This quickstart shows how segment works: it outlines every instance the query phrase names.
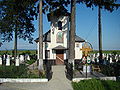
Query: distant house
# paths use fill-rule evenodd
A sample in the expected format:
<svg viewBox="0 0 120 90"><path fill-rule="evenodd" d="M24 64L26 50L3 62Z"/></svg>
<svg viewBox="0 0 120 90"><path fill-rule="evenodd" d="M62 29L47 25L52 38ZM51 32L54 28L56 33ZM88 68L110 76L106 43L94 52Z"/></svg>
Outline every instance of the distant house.
<svg viewBox="0 0 120 90"><path fill-rule="evenodd" d="M47 15L48 17L48 21L51 22L50 29L50 30L43 35L43 59L46 60L52 61L56 64L64 64L64 63L68 58L68 50L69 46L68 48L69 38L69 28L70 12L69 14L65 8L60 8L56 10L57 11L52 12ZM80 50L82 47L82 43L86 41L80 37L76 35L75 38L75 59L81 59L82 57L82 51ZM38 39L40 38L38 38L34 41L36 41L38 49L39 50L39 44ZM38 52L38 60L39 58L39 51Z"/></svg>

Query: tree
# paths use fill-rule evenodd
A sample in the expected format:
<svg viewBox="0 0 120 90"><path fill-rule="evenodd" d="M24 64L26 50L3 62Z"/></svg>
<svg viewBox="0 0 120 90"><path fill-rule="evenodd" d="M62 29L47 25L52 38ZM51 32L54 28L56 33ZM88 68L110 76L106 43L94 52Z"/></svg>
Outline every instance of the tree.
<svg viewBox="0 0 120 90"><path fill-rule="evenodd" d="M42 12L42 0L40 0L39 7L39 67L38 65L39 72L39 76L40 74L43 70L43 23L42 19L43 21Z"/></svg>
<svg viewBox="0 0 120 90"><path fill-rule="evenodd" d="M34 21L34 16L37 16L36 12L35 1L31 0L1 0L0 3L0 12L1 10L0 15L0 33L2 38L2 42L9 42L13 40L13 35L15 35L14 38L15 38L14 45L14 51L15 55L14 57L16 60L17 52L17 38L21 38L25 40L28 39L29 43L32 43L33 37L32 38L33 34L33 33L35 30L34 25L32 23L33 19Z"/></svg>
<svg viewBox="0 0 120 90"><path fill-rule="evenodd" d="M75 37L76 25L75 20L76 22L76 17L75 19L76 13L76 0L71 0L71 9L70 22L70 27L69 40L69 62L72 63L70 62L74 61L75 57Z"/></svg>

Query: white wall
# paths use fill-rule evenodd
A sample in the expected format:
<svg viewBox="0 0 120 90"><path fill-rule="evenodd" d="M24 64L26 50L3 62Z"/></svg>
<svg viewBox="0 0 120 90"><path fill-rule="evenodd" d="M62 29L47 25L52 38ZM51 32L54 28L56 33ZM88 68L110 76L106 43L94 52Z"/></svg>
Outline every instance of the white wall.
<svg viewBox="0 0 120 90"><path fill-rule="evenodd" d="M54 19L51 24L51 47L53 48L59 45L61 45L67 48L67 34L68 36L67 32L68 34L67 30L68 32L69 22L68 24L69 20L68 16L63 16L58 19ZM62 31L64 34L64 42L62 43L56 43L56 37L57 33L61 31L62 30L58 30L58 21L61 21L62 23L62 28L63 26ZM53 34L53 32L54 32L54 33Z"/></svg>
<svg viewBox="0 0 120 90"><path fill-rule="evenodd" d="M82 57L82 51L79 49L82 49L82 43L76 42L75 45L75 59L81 59ZM77 43L79 46L80 47L77 47Z"/></svg>

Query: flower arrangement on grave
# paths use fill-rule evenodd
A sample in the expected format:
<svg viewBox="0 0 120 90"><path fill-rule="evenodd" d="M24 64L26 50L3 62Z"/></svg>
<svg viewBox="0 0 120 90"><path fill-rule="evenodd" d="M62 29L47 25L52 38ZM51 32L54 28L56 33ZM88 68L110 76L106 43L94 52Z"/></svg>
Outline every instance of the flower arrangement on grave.
<svg viewBox="0 0 120 90"><path fill-rule="evenodd" d="M85 65L85 64L90 65L91 61L90 57L89 56L85 57L87 56L83 56L82 59L82 64Z"/></svg>
<svg viewBox="0 0 120 90"><path fill-rule="evenodd" d="M83 58L82 58L82 61L84 65L83 65L83 72L85 72L86 73L86 78L87 78L87 73L91 72L91 68L90 68L91 67L89 64L90 64L91 61L88 55L89 52L92 51L92 48L90 48L90 46L91 44L87 42L85 42L82 47L82 49L81 49L83 53ZM92 47L92 46L91 47Z"/></svg>
<svg viewBox="0 0 120 90"><path fill-rule="evenodd" d="M83 48L79 50L82 50L83 54L82 61L83 64L90 64L91 60L88 54L91 50L92 52L92 45L90 49L90 46L91 44L87 42L85 42L82 47Z"/></svg>

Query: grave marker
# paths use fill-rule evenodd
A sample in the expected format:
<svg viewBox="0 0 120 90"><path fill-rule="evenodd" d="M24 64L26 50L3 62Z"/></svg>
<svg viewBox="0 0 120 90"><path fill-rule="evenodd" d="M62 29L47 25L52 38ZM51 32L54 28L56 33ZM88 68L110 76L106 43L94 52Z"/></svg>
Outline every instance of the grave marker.
<svg viewBox="0 0 120 90"><path fill-rule="evenodd" d="M0 65L2 65L2 57L0 55Z"/></svg>
<svg viewBox="0 0 120 90"><path fill-rule="evenodd" d="M11 56L7 55L6 64L6 66L10 66L10 57Z"/></svg>
<svg viewBox="0 0 120 90"><path fill-rule="evenodd" d="M19 66L19 60L18 56L17 56L15 64L15 66Z"/></svg>

